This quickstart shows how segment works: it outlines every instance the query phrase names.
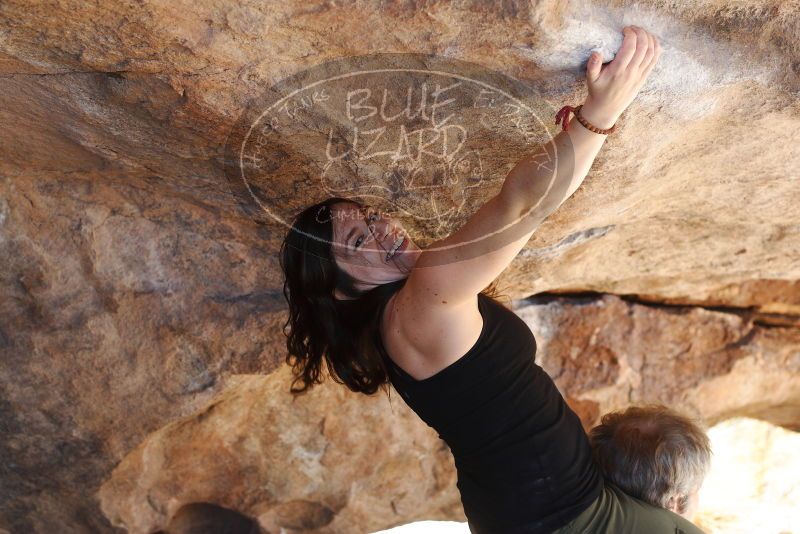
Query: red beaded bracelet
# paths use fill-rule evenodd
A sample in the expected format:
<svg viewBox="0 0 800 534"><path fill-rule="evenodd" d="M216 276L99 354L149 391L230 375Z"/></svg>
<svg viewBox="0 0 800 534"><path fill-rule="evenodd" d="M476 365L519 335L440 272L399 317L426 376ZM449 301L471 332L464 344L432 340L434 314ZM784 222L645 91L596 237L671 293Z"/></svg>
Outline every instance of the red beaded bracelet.
<svg viewBox="0 0 800 534"><path fill-rule="evenodd" d="M556 114L555 124L562 122L562 131L568 131L569 117L570 112L574 113L575 117L584 127L593 132L606 135L613 132L616 126L616 123L607 129L598 128L592 125L583 117L579 113L582 107L582 104L574 108L570 106L564 106Z"/></svg>

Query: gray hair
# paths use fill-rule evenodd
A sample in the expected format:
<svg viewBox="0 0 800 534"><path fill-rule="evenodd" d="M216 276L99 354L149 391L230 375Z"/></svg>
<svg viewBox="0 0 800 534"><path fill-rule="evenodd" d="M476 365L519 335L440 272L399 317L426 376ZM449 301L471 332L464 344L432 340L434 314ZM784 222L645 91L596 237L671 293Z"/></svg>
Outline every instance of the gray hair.
<svg viewBox="0 0 800 534"><path fill-rule="evenodd" d="M611 412L603 416L600 424L590 430L589 436L594 458L607 480L631 496L656 506L667 508L671 499L676 502L678 514L686 510L689 494L700 486L710 464L711 450L709 438L698 423L662 405L631 406L624 411Z"/></svg>

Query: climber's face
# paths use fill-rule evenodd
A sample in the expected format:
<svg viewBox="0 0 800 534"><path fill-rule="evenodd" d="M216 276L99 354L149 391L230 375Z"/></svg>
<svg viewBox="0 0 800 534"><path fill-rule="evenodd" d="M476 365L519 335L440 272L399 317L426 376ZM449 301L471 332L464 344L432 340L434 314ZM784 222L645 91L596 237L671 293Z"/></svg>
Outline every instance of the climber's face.
<svg viewBox="0 0 800 534"><path fill-rule="evenodd" d="M421 251L409 237L399 220L394 219L370 206L360 206L356 204L342 202L331 206L331 215L333 219L333 254L339 268L345 271L357 281L357 287L361 290L366 290L407 277L417 260ZM402 242L395 252L395 246L401 237Z"/></svg>

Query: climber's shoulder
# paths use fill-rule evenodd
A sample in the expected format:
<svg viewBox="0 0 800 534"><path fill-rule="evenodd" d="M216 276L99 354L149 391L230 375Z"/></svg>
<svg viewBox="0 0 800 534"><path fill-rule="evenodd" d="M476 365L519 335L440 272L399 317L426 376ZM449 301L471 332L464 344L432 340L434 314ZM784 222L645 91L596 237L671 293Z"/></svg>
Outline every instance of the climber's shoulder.
<svg viewBox="0 0 800 534"><path fill-rule="evenodd" d="M476 343L482 328L482 318L477 306L477 294L473 300L451 305L447 303L426 301L422 302L414 300L414 295L400 289L387 303L381 323L381 335L385 348L393 361L415 379L420 380L430 377L454 362L462 356Z"/></svg>

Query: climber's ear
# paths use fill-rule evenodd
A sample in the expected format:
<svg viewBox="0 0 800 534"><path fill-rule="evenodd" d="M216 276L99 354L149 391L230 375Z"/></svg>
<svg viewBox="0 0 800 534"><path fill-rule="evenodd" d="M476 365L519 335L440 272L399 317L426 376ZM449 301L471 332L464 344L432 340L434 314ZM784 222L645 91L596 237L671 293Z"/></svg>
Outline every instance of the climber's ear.
<svg viewBox="0 0 800 534"><path fill-rule="evenodd" d="M669 497L669 498L666 504L665 508L677 514L680 514L679 506L680 500L677 495L673 495Z"/></svg>

